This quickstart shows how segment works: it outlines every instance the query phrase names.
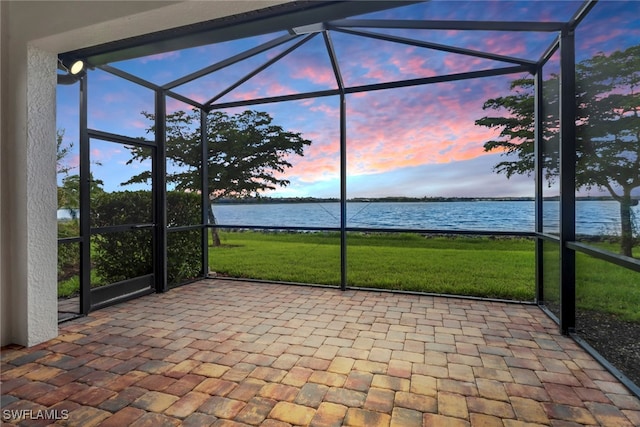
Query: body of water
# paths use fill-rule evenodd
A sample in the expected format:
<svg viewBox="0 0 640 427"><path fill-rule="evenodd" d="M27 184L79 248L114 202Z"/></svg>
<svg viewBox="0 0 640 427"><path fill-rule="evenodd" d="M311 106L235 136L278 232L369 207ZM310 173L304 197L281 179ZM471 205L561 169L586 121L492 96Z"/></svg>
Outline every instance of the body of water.
<svg viewBox="0 0 640 427"><path fill-rule="evenodd" d="M534 201L458 201L454 202L348 202L347 207L347 227L446 230L499 231L533 232L535 224ZM218 224L225 225L281 227L305 227L338 228L340 224L340 204L336 202L312 203L214 204L213 208ZM619 204L615 201L588 201L578 200L576 207L576 233L584 235L620 235ZM545 232L557 233L559 221L559 203L555 201L545 201L543 205ZM635 206L632 211L637 225L640 221L640 206ZM69 210L59 210L58 219L70 219Z"/></svg>
<svg viewBox="0 0 640 427"><path fill-rule="evenodd" d="M351 202L347 204L347 227L452 230L473 230L533 232L535 224L534 201L457 201L453 202ZM225 225L319 227L340 227L340 203L319 203L215 204L213 206L218 224ZM589 235L604 235L619 234L619 204L615 201L578 201L576 209L577 233ZM559 216L559 205L557 201L544 201L545 232L558 232ZM640 219L640 209L637 205L634 209L635 217Z"/></svg>

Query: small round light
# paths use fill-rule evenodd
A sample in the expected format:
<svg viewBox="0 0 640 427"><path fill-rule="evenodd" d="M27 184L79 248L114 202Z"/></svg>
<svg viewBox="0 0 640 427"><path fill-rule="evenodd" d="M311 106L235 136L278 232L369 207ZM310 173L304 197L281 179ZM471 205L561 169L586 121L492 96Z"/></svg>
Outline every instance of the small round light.
<svg viewBox="0 0 640 427"><path fill-rule="evenodd" d="M83 70L84 66L84 62L81 60L77 60L71 65L70 69L70 73L74 75L76 75L80 73Z"/></svg>

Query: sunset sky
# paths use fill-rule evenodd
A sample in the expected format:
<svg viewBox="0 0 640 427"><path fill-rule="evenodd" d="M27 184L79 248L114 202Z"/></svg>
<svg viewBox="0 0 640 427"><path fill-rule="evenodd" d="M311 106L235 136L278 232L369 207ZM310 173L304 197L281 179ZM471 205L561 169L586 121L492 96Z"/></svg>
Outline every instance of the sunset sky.
<svg viewBox="0 0 640 427"><path fill-rule="evenodd" d="M486 99L508 94L510 80L526 76L520 74L347 95L348 197L410 196L415 197L455 196L468 197L510 196L534 196L533 178L523 176L507 178L493 172L492 167L504 157L483 152L483 144L496 136L496 131L474 125L475 120L495 112L481 110ZM291 184L265 196L339 197L339 97L320 98L228 110L231 114L250 108L267 112L285 129L301 133L313 143L305 149L304 157L290 157L293 167L285 173ZM351 86L506 67L512 64L332 32L332 38L346 86ZM223 102L337 88L323 38L319 35L219 100ZM153 110L154 93L100 70L91 70L89 74L89 127L126 136L154 138L146 132L150 124L140 113ZM371 14L365 18L466 20L475 19L521 21L566 21L582 2L543 2L531 1L465 2L437 1ZM603 1L598 3L576 32L576 57L580 61L600 52L609 53L627 48L640 42L640 1ZM200 47L111 64L116 67L157 84L164 84L244 50L280 36L283 32L216 45ZM516 57L537 60L557 35L551 33L460 31L411 31L366 29L371 31ZM137 163L126 166L131 154L122 145L92 140L91 151L94 177L104 180L106 191L133 190L140 187L118 185L150 165ZM207 101L246 74L294 44L297 40L177 88L176 92L199 102ZM65 129L65 142L74 144L71 155L64 161L77 166L78 116L78 84L58 87L58 129ZM168 98L167 112L191 109L187 104ZM557 55L549 65L546 74L557 71Z"/></svg>

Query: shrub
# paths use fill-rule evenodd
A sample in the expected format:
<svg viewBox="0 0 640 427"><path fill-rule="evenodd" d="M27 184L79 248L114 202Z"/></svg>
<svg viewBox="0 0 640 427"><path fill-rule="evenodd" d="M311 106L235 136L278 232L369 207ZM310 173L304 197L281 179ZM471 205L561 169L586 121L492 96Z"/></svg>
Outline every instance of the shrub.
<svg viewBox="0 0 640 427"><path fill-rule="evenodd" d="M92 253L93 267L101 280L102 285L153 273L153 238L151 229L141 228L125 232L103 233L92 238ZM100 193L92 202L91 221L93 227L103 227L128 224L148 224L154 222L151 216L153 199L150 191ZM200 230L193 231L169 233L167 238L168 244L167 259L169 284L174 285L187 279L202 276ZM181 224L201 224L200 195L193 193L167 192L168 215L167 222L170 226Z"/></svg>
<svg viewBox="0 0 640 427"><path fill-rule="evenodd" d="M57 267L58 281L67 279L79 273L79 244L76 242L73 243L62 243L58 245L58 254ZM58 238L75 237L79 236L79 228L77 220L72 220L68 221L58 221Z"/></svg>

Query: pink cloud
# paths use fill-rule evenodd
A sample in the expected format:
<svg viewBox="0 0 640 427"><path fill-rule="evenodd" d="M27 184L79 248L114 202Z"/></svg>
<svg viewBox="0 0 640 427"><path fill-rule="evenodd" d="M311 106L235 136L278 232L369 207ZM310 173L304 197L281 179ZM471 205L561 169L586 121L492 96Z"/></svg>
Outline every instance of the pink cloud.
<svg viewBox="0 0 640 427"><path fill-rule="evenodd" d="M133 120L129 122L129 126L138 129L142 129L147 130L151 126L151 122L145 122L141 120Z"/></svg>
<svg viewBox="0 0 640 427"><path fill-rule="evenodd" d="M477 127L474 122L483 115L481 104L487 97L486 92L496 95L496 85L477 81L469 83L450 83L433 86L370 94L362 98L349 97L348 126L348 150L349 173L357 175L387 172L399 168L467 160L484 154L483 143L497 136L494 130Z"/></svg>
<svg viewBox="0 0 640 427"><path fill-rule="evenodd" d="M426 66L429 60L427 56L414 56L407 58L399 58L395 57L390 61L404 76L404 78L419 77L428 77L436 75L436 71L431 68Z"/></svg>
<svg viewBox="0 0 640 427"><path fill-rule="evenodd" d="M227 95L233 100L250 100L259 98L259 94L258 89L253 89L250 91L233 91L229 94ZM225 98L224 96L223 99Z"/></svg>
<svg viewBox="0 0 640 427"><path fill-rule="evenodd" d="M90 154L91 152L91 157L95 160L99 161L104 159L104 155L102 151L96 148L92 149L91 148Z"/></svg>
<svg viewBox="0 0 640 427"><path fill-rule="evenodd" d="M296 68L290 76L296 79L301 79L308 80L316 84L321 84L333 87L337 86L336 85L336 80L335 75L332 70L324 68L320 68L311 64L306 64L305 66Z"/></svg>
<svg viewBox="0 0 640 427"><path fill-rule="evenodd" d="M110 92L105 94L102 98L103 102L108 103L122 103L128 100L128 94L124 92Z"/></svg>
<svg viewBox="0 0 640 427"><path fill-rule="evenodd" d="M325 104L320 104L322 105L314 106L310 106L309 110L315 113L321 113L326 116L334 119L338 119L339 117L339 108L329 106Z"/></svg>
<svg viewBox="0 0 640 427"><path fill-rule="evenodd" d="M443 63L446 73L462 73L486 68L489 64L489 60L460 55L452 54L444 57Z"/></svg>
<svg viewBox="0 0 640 427"><path fill-rule="evenodd" d="M178 111L183 111L190 112L194 107L190 105L171 97L166 97L166 109L168 114L174 113ZM203 101L199 101L193 98L202 95L196 94L191 95L193 96L186 96L189 98L197 102L205 102Z"/></svg>
<svg viewBox="0 0 640 427"><path fill-rule="evenodd" d="M393 79L393 76L386 70L379 65L382 63L379 58L369 57L360 62L360 64L363 68L367 70L363 75L368 81L379 82L387 81Z"/></svg>
<svg viewBox="0 0 640 427"><path fill-rule="evenodd" d="M79 154L76 154L72 156L67 163L68 166L74 168L78 167L80 162L80 158Z"/></svg>
<svg viewBox="0 0 640 427"><path fill-rule="evenodd" d="M295 166L290 172L290 176L296 176L299 181L307 183L335 179L339 177L339 161L331 158L323 158L311 161L307 160L298 161Z"/></svg>
<svg viewBox="0 0 640 427"><path fill-rule="evenodd" d="M201 104L207 101L208 99L206 96L201 93L190 93L192 94L188 94L187 97L188 98Z"/></svg>
<svg viewBox="0 0 640 427"><path fill-rule="evenodd" d="M496 136L496 131L476 126L474 121L483 115L481 107L483 101L499 90L494 81L464 83L451 83L393 91L376 92L348 98L347 152L348 172L350 176L380 174L403 168L463 161L485 155L483 144ZM294 167L283 174L308 184L317 181L336 179L340 173L339 150L339 131L336 125L325 128L316 128L303 134L314 143L305 149L304 157L290 157ZM318 106L306 104L311 112L324 111L337 115L338 109L325 104Z"/></svg>
<svg viewBox="0 0 640 427"><path fill-rule="evenodd" d="M79 167L79 154L75 154L71 155L68 154L64 160L63 158L60 164L65 168L67 168L71 170L75 169Z"/></svg>
<svg viewBox="0 0 640 427"><path fill-rule="evenodd" d="M263 93L269 96L277 96L294 93L297 92L288 86L284 84L277 80L275 80L268 83L267 85L263 86Z"/></svg>
<svg viewBox="0 0 640 427"><path fill-rule="evenodd" d="M526 54L526 47L522 41L516 41L513 35L509 34L502 34L489 37L482 38L483 43L480 43L480 48L497 54L516 56Z"/></svg>
<svg viewBox="0 0 640 427"><path fill-rule="evenodd" d="M94 119L100 119L110 117L110 113L103 109L95 107L91 107L93 108L90 108L88 113L89 115L89 120Z"/></svg>

